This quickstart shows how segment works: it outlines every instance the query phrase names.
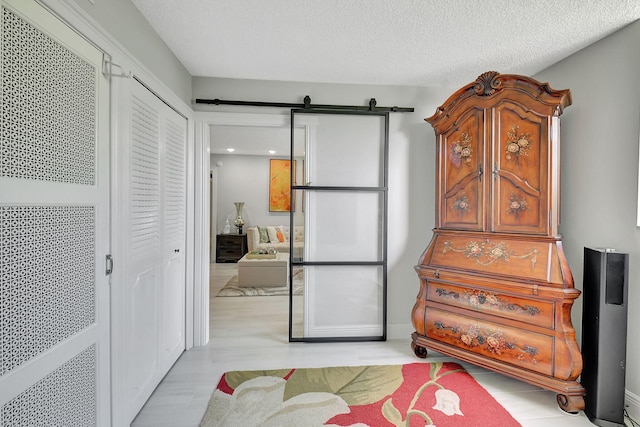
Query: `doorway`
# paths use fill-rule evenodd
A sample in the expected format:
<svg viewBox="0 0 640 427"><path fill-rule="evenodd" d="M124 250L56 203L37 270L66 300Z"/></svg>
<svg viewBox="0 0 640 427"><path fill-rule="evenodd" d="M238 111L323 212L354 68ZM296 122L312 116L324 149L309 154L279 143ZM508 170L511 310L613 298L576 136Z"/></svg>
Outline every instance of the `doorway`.
<svg viewBox="0 0 640 427"><path fill-rule="evenodd" d="M215 313L216 307L214 300L222 287L237 274L237 263L215 263L216 238L223 230L228 217L231 221L231 233L238 233L232 222L235 212L234 202L240 201L244 203L243 215L246 223L243 232L250 226L289 225L289 212L269 212L268 187L269 159L287 159L290 154L289 114L219 113L202 113L195 117L207 125L209 135L204 142L210 152L202 151L210 160L210 174L213 178L212 191L208 192L208 204L211 210L210 229L209 236L213 243L210 256L209 273L209 287L211 306L208 314L214 319L219 313ZM285 341L287 336L287 295L269 301L269 305L277 304L273 309L274 315L281 316L282 325L278 324L276 333ZM310 124L302 122L295 130L302 139L308 131ZM223 297L225 305L236 304L240 298ZM241 317L244 312L241 307L232 315ZM215 336L215 322L211 321L211 336ZM227 148L236 148L233 153L228 153ZM256 317L255 313L246 315Z"/></svg>
<svg viewBox="0 0 640 427"><path fill-rule="evenodd" d="M305 224L305 219L310 213L308 204L316 195L304 194L309 192L310 188L298 188L294 193L292 202L300 209L294 209L294 220L290 221L289 212L270 212L266 210L268 205L268 184L259 181L267 175L267 165L269 158L291 158L290 135L277 138L280 145L271 145L265 135L272 130L274 134L285 132L290 133L291 116L279 114L202 113L199 118L209 126L211 168L217 178L214 184L216 203L211 204L213 219L211 233L213 241L224 226L227 218L235 214L233 202L241 201L246 205L243 215L248 226L259 225ZM349 192L363 193L356 198L367 205L365 211L372 213L373 224L385 224L372 234L377 236L373 258L351 260L352 265L349 274L353 277L368 277L367 281L374 284L373 318L353 330L361 331L367 328L369 332L355 334L357 340L386 339L386 237L386 181L387 131L388 115L374 114L378 123L371 128L377 133L372 145L356 147L355 151L364 149L378 153L373 168L376 177L375 182L362 185L347 182ZM312 114L303 114L296 118L293 129L294 140L304 142L295 145L294 160L299 160L302 165L306 164L305 150L309 148L308 144L317 128L318 117ZM220 266L220 274L216 275L215 268L218 264L211 264L213 284L210 288L212 301L222 285L218 280L228 280L234 267ZM241 172L232 173L228 172L241 156L252 164ZM336 329L332 328L330 334L323 332L322 339L329 337L335 340ZM354 333L350 333L337 338L349 340L354 339ZM249 181L249 189L239 188L240 183ZM310 176L301 165L302 172L300 176ZM363 275L363 271L371 268L372 272ZM311 260L314 254L308 253L307 260ZM326 188L315 188L326 194ZM332 260L335 266L344 262ZM236 148L231 155L227 148ZM318 264L311 268L318 271ZM290 270L289 278L295 274ZM261 170L259 162L265 165ZM353 172L359 167L351 167ZM319 263L317 259L310 263ZM286 306L282 311L286 314ZM301 335L294 338L306 337ZM379 121L381 116L383 125Z"/></svg>

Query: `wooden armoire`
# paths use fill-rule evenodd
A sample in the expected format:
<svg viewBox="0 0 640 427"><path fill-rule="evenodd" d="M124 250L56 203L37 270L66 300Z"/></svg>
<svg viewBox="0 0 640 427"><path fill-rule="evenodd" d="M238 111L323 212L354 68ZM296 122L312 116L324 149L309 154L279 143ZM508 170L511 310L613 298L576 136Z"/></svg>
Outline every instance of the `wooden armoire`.
<svg viewBox="0 0 640 427"><path fill-rule="evenodd" d="M436 223L431 241L415 266L421 286L412 313L413 324L412 347L417 356L426 357L428 348L559 393L557 399L560 407L568 413L584 409L584 389L576 380L582 371L582 360L571 319L571 307L581 291L574 289L573 278L562 248L562 237L558 232L560 205L560 114L571 102L570 90L553 90L548 85L527 77L486 72L453 94L427 121L433 126L436 134Z"/></svg>

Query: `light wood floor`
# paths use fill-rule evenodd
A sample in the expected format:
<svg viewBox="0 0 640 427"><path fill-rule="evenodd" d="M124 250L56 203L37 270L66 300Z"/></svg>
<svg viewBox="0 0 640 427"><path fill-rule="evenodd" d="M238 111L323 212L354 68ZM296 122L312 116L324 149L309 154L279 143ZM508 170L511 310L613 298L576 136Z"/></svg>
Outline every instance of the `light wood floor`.
<svg viewBox="0 0 640 427"><path fill-rule="evenodd" d="M182 355L158 387L132 423L133 427L196 427L203 416L210 397L222 374L231 370L246 370L334 366L412 363L418 361L410 347L410 338L383 342L310 344L310 343L288 343L288 297L269 296L263 297L215 297L218 291L237 271L236 264L211 264L211 291L210 342L206 347L193 348ZM562 427L593 426L583 413L575 415L566 414L557 407L556 394L468 364L461 363L524 427ZM454 360L430 352L427 360ZM492 427L488 419L486 427Z"/></svg>

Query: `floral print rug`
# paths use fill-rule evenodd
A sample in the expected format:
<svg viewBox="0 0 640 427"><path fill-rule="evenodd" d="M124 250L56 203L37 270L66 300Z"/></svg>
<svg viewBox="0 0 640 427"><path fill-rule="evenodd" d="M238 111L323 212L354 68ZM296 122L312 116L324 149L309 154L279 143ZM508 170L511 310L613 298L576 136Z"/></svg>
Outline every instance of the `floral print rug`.
<svg viewBox="0 0 640 427"><path fill-rule="evenodd" d="M516 427L521 425L456 362L397 364L395 365L294 369L267 371L233 371L224 374L212 396L200 427L221 427L250 426L273 427L337 426L378 427L386 426L489 427Z"/></svg>

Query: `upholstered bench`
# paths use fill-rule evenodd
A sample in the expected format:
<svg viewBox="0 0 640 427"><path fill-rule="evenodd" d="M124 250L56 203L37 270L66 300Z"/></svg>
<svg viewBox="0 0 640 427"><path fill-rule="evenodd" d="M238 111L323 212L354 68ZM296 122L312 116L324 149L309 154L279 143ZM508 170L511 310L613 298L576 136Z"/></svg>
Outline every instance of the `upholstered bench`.
<svg viewBox="0 0 640 427"><path fill-rule="evenodd" d="M238 287L282 287L287 286L288 282L289 262L289 253L277 253L275 259L249 259L246 254L237 262L238 270Z"/></svg>

